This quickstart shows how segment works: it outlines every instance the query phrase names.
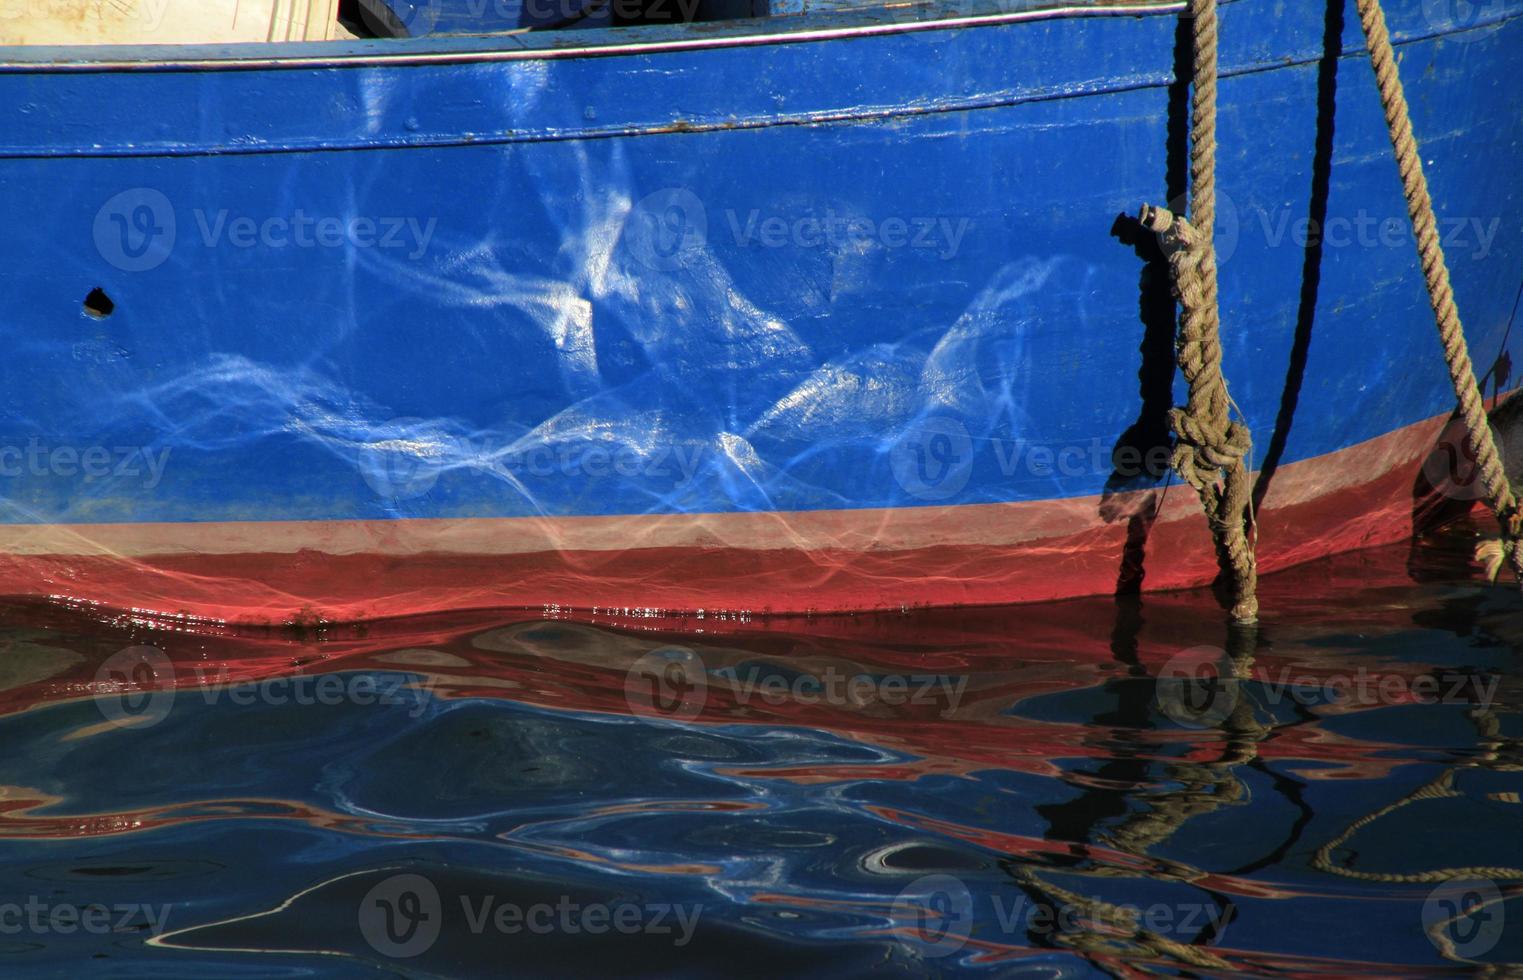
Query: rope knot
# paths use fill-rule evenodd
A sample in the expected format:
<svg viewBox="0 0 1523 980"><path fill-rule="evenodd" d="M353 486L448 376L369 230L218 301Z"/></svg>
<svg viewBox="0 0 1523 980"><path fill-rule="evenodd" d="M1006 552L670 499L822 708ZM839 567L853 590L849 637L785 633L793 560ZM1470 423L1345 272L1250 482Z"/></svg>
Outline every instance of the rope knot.
<svg viewBox="0 0 1523 980"><path fill-rule="evenodd" d="M1144 204L1139 211L1138 220L1148 230L1155 234L1166 257L1172 262L1179 253L1197 252L1202 243L1201 238L1189 221L1164 207Z"/></svg>
<svg viewBox="0 0 1523 980"><path fill-rule="evenodd" d="M1190 17L1193 22L1194 57L1192 87L1191 168L1189 220L1160 206L1142 205L1137 218L1142 226L1154 233L1169 264L1180 313L1176 355L1180 371L1190 387L1188 404L1169 413L1176 441L1171 461L1176 472L1197 491L1212 531L1223 573L1229 577L1236 597L1230 614L1236 623L1251 624L1257 620L1256 565L1253 540L1248 535L1252 509L1250 477L1245 460L1252 446L1249 430L1231 418L1232 403L1223 374L1216 262L1212 239L1216 201L1215 187L1218 67L1217 0L1190 0Z"/></svg>

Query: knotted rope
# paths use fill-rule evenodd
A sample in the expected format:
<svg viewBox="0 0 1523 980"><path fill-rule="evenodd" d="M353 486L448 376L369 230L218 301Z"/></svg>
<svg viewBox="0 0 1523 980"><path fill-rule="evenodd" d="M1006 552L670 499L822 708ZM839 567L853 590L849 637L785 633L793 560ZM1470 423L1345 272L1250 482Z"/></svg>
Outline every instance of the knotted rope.
<svg viewBox="0 0 1523 980"><path fill-rule="evenodd" d="M1499 455L1479 386L1476 380L1437 227L1436 218L1393 49L1380 0L1356 0L1396 158L1430 300L1454 391L1488 500L1501 526L1502 548L1523 585L1523 550L1517 543L1523 536L1523 517Z"/></svg>
<svg viewBox="0 0 1523 980"><path fill-rule="evenodd" d="M1181 313L1176 358L1189 386L1188 404L1169 413L1177 444L1170 462L1181 477L1197 491L1212 531L1223 571L1229 575L1233 593L1232 620L1248 625L1257 621L1256 560L1251 535L1251 484L1245 459L1252 448L1249 428L1232 418L1233 405L1223 373L1216 258L1212 239L1215 220L1215 177L1218 58L1217 0L1191 0L1189 14L1193 24L1191 191L1188 220L1161 208L1144 205L1138 219L1157 235L1170 265Z"/></svg>

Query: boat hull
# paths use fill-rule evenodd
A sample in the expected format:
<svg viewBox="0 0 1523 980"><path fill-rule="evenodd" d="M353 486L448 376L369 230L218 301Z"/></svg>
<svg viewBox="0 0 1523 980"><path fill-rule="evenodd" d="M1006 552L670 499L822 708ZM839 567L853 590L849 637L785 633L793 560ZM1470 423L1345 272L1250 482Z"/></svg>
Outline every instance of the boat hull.
<svg viewBox="0 0 1523 980"><path fill-rule="evenodd" d="M0 455L7 489L0 590L199 617L267 622L364 618L497 605L741 615L1023 601L1209 584L1216 564L1196 500L1167 476L1167 409L1184 395L1172 366L1173 304L1161 258L1125 215L1184 191L1179 17L1169 5L1012 14L961 26L888 23L757 38L640 30L633 48L571 48L451 51L389 62L360 45L317 65L197 64L170 70L12 66L0 79L17 106L0 175L22 235L4 245L17 338L4 369L13 423ZM1357 22L1243 0L1224 6L1221 268L1227 377L1255 440L1263 569L1404 538L1430 513L1434 490L1469 504L1474 487L1433 454L1452 403ZM1506 80L1523 68L1523 4L1498 4L1470 25L1434 23L1430 3L1389 4L1474 355L1494 396L1511 384L1506 350L1523 270L1523 126Z"/></svg>

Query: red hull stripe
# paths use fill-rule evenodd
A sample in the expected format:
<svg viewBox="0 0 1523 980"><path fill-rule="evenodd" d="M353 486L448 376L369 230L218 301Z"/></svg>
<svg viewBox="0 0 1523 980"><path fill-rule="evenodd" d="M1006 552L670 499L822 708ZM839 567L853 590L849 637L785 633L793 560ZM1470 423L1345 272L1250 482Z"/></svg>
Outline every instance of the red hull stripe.
<svg viewBox="0 0 1523 980"><path fill-rule="evenodd" d="M11 526L0 527L0 594L58 597L116 608L236 622L353 621L455 609L499 607L625 608L765 614L1039 601L1111 593L1124 578L1123 553L1141 557L1144 589L1165 590L1207 585L1217 572L1211 543L1193 493L1177 483L1166 489L1096 497L991 505L840 511L556 518ZM1436 418L1325 456L1284 466L1276 473L1260 514L1259 562L1266 573L1335 553L1399 541L1412 533L1422 464L1444 424Z"/></svg>

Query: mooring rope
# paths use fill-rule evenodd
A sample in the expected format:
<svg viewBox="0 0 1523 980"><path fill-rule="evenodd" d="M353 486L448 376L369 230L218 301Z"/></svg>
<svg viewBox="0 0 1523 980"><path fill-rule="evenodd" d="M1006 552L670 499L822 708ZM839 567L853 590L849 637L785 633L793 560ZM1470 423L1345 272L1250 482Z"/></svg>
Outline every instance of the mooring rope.
<svg viewBox="0 0 1523 980"><path fill-rule="evenodd" d="M1476 380L1454 294L1408 106L1380 0L1356 0L1399 170L1428 292L1459 410L1476 458L1480 478L1501 527L1501 545L1523 587L1523 548L1517 545L1523 534L1523 518L1498 451L1481 392Z"/></svg>
<svg viewBox="0 0 1523 980"><path fill-rule="evenodd" d="M1191 0L1189 12L1193 26L1191 181L1188 220L1162 208L1144 205L1139 217L1142 224L1157 234L1169 262L1181 311L1176 357L1190 389L1186 406L1169 413L1177 444L1171 461L1178 474L1197 491L1213 533L1220 564L1230 578L1233 593L1232 620L1244 624L1256 623L1258 610L1256 561L1251 531L1251 485L1245 460L1252 447L1249 428L1232 418L1233 405L1223 373L1216 257L1214 249L1218 59L1217 0Z"/></svg>

